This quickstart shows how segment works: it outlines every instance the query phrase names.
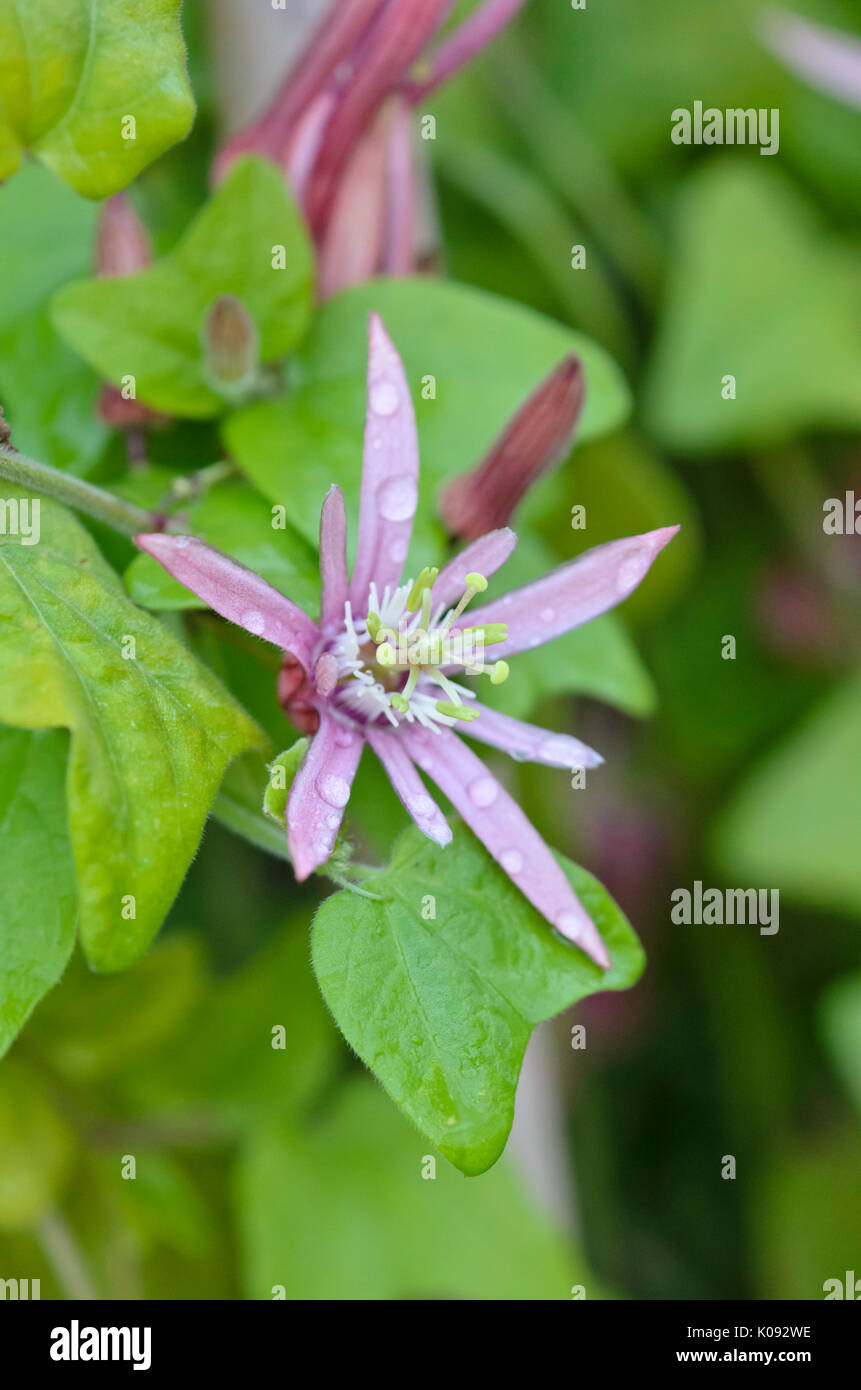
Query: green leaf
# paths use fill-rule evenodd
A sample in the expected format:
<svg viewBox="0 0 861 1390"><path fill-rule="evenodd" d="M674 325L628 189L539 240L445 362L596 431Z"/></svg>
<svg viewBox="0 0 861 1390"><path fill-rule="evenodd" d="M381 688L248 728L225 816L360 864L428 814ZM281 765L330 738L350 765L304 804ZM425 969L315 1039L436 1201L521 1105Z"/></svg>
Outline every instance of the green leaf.
<svg viewBox="0 0 861 1390"><path fill-rule="evenodd" d="M89 970L78 955L66 973L62 987L53 993L32 1025L27 1037L42 1059L64 1078L77 1083L94 1083L117 1076L144 1060L167 1039L173 1039L192 1014L204 982L200 949L192 938L173 933L123 975L102 977Z"/></svg>
<svg viewBox="0 0 861 1390"><path fill-rule="evenodd" d="M277 931L243 967L218 981L201 997L199 1006L180 1036L172 1039L159 1056L150 1057L126 1083L136 1111L206 1107L238 1123L287 1113L311 1101L330 1076L337 1053L337 1036L316 989L308 957L307 920L291 923Z"/></svg>
<svg viewBox="0 0 861 1390"><path fill-rule="evenodd" d="M3 215L0 219L0 262L3 266L3 292L0 298L0 400L18 450L85 475L102 451L107 434L93 407L99 384L96 375L61 339L53 327L47 310L51 296L71 278L88 273L91 264L96 211L37 164L29 164L2 192Z"/></svg>
<svg viewBox="0 0 861 1390"><path fill-rule="evenodd" d="M154 1150L146 1150L138 1157L134 1181L117 1181L117 1159L114 1153L97 1155L94 1165L103 1185L107 1199L118 1205L124 1242L132 1243L140 1253L149 1254L161 1246L190 1261L211 1260L219 1256L214 1215L203 1195L202 1184L194 1182L175 1158ZM153 1297L170 1297L159 1290Z"/></svg>
<svg viewBox="0 0 861 1390"><path fill-rule="evenodd" d="M223 412L226 402L206 384L201 336L205 315L218 296L229 293L238 297L256 323L263 363L277 359L294 347L305 331L311 308L312 256L307 232L279 169L262 158L248 157L239 160L171 253L148 270L134 276L84 281L68 286L54 298L53 319L60 333L105 379L121 385L123 376L134 376L138 399L171 415L205 419ZM273 268L276 247L285 247L285 268Z"/></svg>
<svg viewBox="0 0 861 1390"><path fill-rule="evenodd" d="M820 1014L825 1041L836 1067L857 1107L861 1111L861 974L854 974L838 981L828 989L822 1001Z"/></svg>
<svg viewBox="0 0 861 1390"><path fill-rule="evenodd" d="M779 173L730 157L697 174L684 188L665 310L650 371L646 409L657 437L673 449L702 451L782 442L815 428L848 429L861 423L861 340L858 333L861 293L857 253L834 241L825 241L816 213ZM722 399L722 379L728 374L736 377L736 399Z"/></svg>
<svg viewBox="0 0 861 1390"><path fill-rule="evenodd" d="M185 69L185 53L180 25L180 0L101 0L96 6L87 0L41 0L38 5L21 6L16 0L0 0L0 48L4 59L0 75L0 181L15 173L27 149L83 196L100 200L126 186L146 165L187 134L194 116L194 104Z"/></svg>
<svg viewBox="0 0 861 1390"><path fill-rule="evenodd" d="M264 494L285 506L290 520L312 543L316 543L322 499L331 482L342 486L352 518L357 518L365 408L368 311L379 311L404 361L415 401L422 453L422 465L415 549L429 563L428 549L442 538L435 520L435 499L442 481L476 465L510 418L547 373L569 352L579 352L587 371L588 395L578 437L585 440L614 428L626 414L630 398L621 374L601 348L556 322L514 303L459 285L424 278L373 282L337 296L321 307L296 362L294 388L285 396L249 406L225 422L225 438L230 451ZM435 378L435 399L424 399L429 377Z"/></svg>
<svg viewBox="0 0 861 1390"><path fill-rule="evenodd" d="M858 854L858 827L861 822L861 677L861 670L833 692L800 729L752 771L723 814L714 833L714 848L719 864L738 882L744 879L777 888L798 903L858 915L861 910L861 859Z"/></svg>
<svg viewBox="0 0 861 1390"><path fill-rule="evenodd" d="M772 1161L755 1186L751 1204L752 1244L760 1271L758 1298L818 1300L835 1290L825 1287L827 1280L837 1280L845 1299L846 1270L858 1270L857 1252L861 1243L861 1211L857 1199L861 1144L855 1130L818 1135L816 1143L804 1147L797 1143L780 1145Z"/></svg>
<svg viewBox="0 0 861 1390"><path fill-rule="evenodd" d="M0 1230L22 1230L38 1221L56 1202L68 1175L73 1143L69 1129L46 1093L38 1073L16 1060L8 1060L0 1070Z"/></svg>
<svg viewBox="0 0 861 1390"><path fill-rule="evenodd" d="M585 1283L582 1259L546 1219L530 1207L513 1172L504 1162L479 1185L466 1186L455 1172L442 1164L431 1179L426 1141L407 1125L368 1080L354 1079L341 1089L327 1115L303 1129L287 1123L269 1126L249 1139L240 1158L236 1197L243 1241L246 1297L269 1300L281 1285L288 1300L501 1299L567 1299L574 1283Z"/></svg>
<svg viewBox="0 0 861 1390"><path fill-rule="evenodd" d="M318 557L315 549L290 525L274 527L272 507L257 491L241 481L231 481L210 488L202 499L187 510L189 530L252 569L307 612L314 614L319 610L320 583ZM127 587L135 600L154 610L205 608L205 604L176 581L151 556L139 554L126 572ZM166 471L159 474L165 484L162 497L172 481ZM128 490L118 488L124 496Z"/></svg>
<svg viewBox="0 0 861 1390"><path fill-rule="evenodd" d="M269 768L270 777L264 795L263 807L264 813L280 825L284 823L287 802L291 786L311 742L309 737L297 739L293 745L275 758Z"/></svg>
<svg viewBox="0 0 861 1390"><path fill-rule="evenodd" d="M0 729L0 1057L7 1049L37 1003L59 981L73 948L77 908L73 859L67 831L64 800L60 794L66 775L67 741L61 733L35 733Z"/></svg>
<svg viewBox="0 0 861 1390"><path fill-rule="evenodd" d="M60 505L41 498L41 540L28 546L13 536L0 537L0 721L22 728L68 727L73 734L67 779L68 815L77 873L82 943L92 965L101 970L120 969L141 954L156 933L182 882L227 763L245 749L259 745L261 733L221 686L155 619L132 605L86 531Z"/></svg>
<svg viewBox="0 0 861 1390"><path fill-rule="evenodd" d="M363 885L381 898L380 902L341 891L323 902L313 924L312 957L320 988L346 1038L409 1117L453 1164L472 1176L489 1168L502 1152L511 1126L517 1077L532 1027L594 991L626 988L639 977L644 961L642 949L629 924L598 881L559 855L563 870L606 941L614 966L605 973L577 949L561 941L465 827L455 821L453 843L441 850L412 827L397 840L389 867ZM429 898L434 901L436 918L422 916Z"/></svg>

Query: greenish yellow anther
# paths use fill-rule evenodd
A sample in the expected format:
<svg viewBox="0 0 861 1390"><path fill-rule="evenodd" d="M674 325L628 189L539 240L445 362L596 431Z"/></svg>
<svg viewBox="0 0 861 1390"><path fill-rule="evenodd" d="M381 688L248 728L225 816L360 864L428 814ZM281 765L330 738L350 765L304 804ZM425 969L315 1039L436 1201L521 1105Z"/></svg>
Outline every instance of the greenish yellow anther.
<svg viewBox="0 0 861 1390"><path fill-rule="evenodd" d="M407 612L416 612L421 608L426 591L431 590L439 573L439 568L425 567L414 582L406 603Z"/></svg>
<svg viewBox="0 0 861 1390"><path fill-rule="evenodd" d="M493 685L500 685L509 677L509 665L503 660L499 660L493 666L490 673L490 680Z"/></svg>
<svg viewBox="0 0 861 1390"><path fill-rule="evenodd" d="M473 708L465 705L452 703L444 701L437 701L435 707L440 714L455 718L464 722L471 722L479 717L479 712Z"/></svg>
<svg viewBox="0 0 861 1390"><path fill-rule="evenodd" d="M379 665L386 666L394 665L396 661L396 653L394 647L388 642L384 642L377 648L376 659Z"/></svg>
<svg viewBox="0 0 861 1390"><path fill-rule="evenodd" d="M377 614L373 612L369 612L366 621L369 635L372 641L376 642L378 633L381 625L381 620Z"/></svg>
<svg viewBox="0 0 861 1390"><path fill-rule="evenodd" d="M484 645L493 645L506 641L508 636L506 623L493 623L473 626L462 630L464 636L470 635L475 636L481 634Z"/></svg>
<svg viewBox="0 0 861 1390"><path fill-rule="evenodd" d="M488 581L484 576L477 572L471 572L466 575L466 584L474 593L478 593L486 591L488 587Z"/></svg>
<svg viewBox="0 0 861 1390"><path fill-rule="evenodd" d="M409 709L409 701L403 694L399 693L392 694L390 703L394 709L400 713L405 714Z"/></svg>

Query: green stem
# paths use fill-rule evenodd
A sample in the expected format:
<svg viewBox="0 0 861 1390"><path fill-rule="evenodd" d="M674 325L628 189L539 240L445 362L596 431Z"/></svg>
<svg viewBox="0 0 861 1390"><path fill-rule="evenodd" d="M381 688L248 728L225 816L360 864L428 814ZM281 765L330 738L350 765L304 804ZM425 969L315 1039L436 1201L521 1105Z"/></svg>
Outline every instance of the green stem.
<svg viewBox="0 0 861 1390"><path fill-rule="evenodd" d="M159 520L157 516L119 498L108 492L72 475L35 461L6 445L0 444L0 477L18 486L53 498L127 535L135 535L158 528Z"/></svg>
<svg viewBox="0 0 861 1390"><path fill-rule="evenodd" d="M43 1216L36 1227L37 1239L60 1287L68 1300L97 1300L99 1295L92 1281L76 1237L60 1212L52 1211Z"/></svg>

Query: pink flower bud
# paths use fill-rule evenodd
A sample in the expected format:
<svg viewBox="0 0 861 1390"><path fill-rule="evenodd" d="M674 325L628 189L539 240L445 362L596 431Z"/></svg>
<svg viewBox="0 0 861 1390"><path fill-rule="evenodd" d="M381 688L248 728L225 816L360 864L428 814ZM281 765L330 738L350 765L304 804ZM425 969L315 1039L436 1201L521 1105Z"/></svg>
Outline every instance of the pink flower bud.
<svg viewBox="0 0 861 1390"><path fill-rule="evenodd" d="M131 275L149 267L153 259L151 239L147 230L127 195L120 193L109 198L102 206L97 223L95 250L95 269L98 276L108 277Z"/></svg>
<svg viewBox="0 0 861 1390"><path fill-rule="evenodd" d="M572 354L561 362L518 411L483 461L471 472L453 479L443 491L439 505L440 515L451 534L470 540L506 525L529 487L568 450L585 399L585 375L579 358Z"/></svg>

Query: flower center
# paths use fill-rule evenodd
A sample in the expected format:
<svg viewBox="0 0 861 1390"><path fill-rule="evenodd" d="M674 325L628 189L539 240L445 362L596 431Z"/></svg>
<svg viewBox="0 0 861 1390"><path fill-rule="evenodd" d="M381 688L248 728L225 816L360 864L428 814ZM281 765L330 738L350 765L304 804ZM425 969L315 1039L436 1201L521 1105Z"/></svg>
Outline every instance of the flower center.
<svg viewBox="0 0 861 1390"><path fill-rule="evenodd" d="M487 674L495 685L507 679L508 667L504 660L486 664L484 648L507 640L506 624L460 625L461 614L475 595L487 589L487 580L477 572L466 576L466 590L455 607L433 606L432 590L439 571L425 568L416 581L379 594L375 585L371 584L368 613L362 618L354 617L350 603L345 604L344 628L318 657L314 677L319 690L324 682L332 704L353 720L364 723L388 723L396 727L403 721L429 726L452 726L458 721L470 722L480 714L469 702L475 699L473 692L451 679L447 671L461 666L470 675Z"/></svg>

